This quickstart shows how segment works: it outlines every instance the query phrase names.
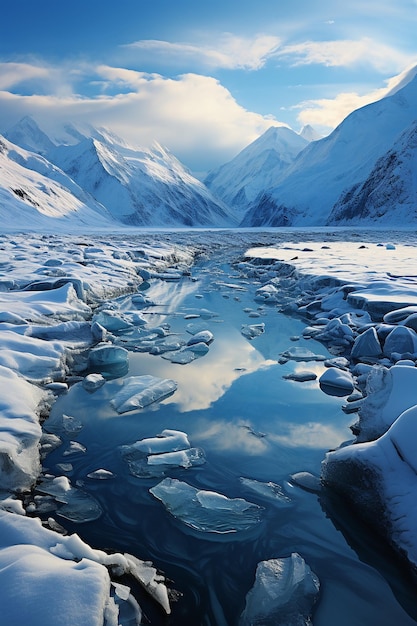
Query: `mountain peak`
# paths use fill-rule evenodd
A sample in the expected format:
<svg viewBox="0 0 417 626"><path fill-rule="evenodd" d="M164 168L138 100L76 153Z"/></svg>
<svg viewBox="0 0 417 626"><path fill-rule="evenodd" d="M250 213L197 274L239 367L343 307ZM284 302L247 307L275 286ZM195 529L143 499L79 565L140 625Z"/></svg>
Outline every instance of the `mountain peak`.
<svg viewBox="0 0 417 626"><path fill-rule="evenodd" d="M322 138L322 136L310 125L308 124L304 126L303 127L300 132L299 135L305 139L310 142L312 141L316 141Z"/></svg>
<svg viewBox="0 0 417 626"><path fill-rule="evenodd" d="M28 115L24 117L5 133L4 136L11 142L27 150L43 155L47 154L52 149L56 146L54 144L51 140L40 128L36 122L31 116Z"/></svg>

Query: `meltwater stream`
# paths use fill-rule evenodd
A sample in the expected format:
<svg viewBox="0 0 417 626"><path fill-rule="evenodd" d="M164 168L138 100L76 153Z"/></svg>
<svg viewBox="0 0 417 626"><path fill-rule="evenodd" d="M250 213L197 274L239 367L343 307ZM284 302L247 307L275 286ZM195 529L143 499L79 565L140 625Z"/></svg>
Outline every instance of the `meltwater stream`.
<svg viewBox="0 0 417 626"><path fill-rule="evenodd" d="M214 259L196 264L192 275L175 282L151 281L145 295L156 304L140 310L151 326L169 325L170 337L191 337L190 331L209 330L215 336L207 354L185 365L129 348L129 371L121 378L109 379L104 386L91 394L78 383L56 401L44 430L59 435L64 443L45 458L45 473L68 476L72 484L93 497L103 511L95 520L78 523L56 516L70 532L76 532L93 547L130 553L153 562L172 582L171 587L178 592L169 617L142 595L138 598L151 624L230 626L237 625L249 590L253 585L257 562L299 553L319 578L321 587L313 618L314 626L384 626L417 624L417 610L413 615L414 589L391 554L340 505L331 504L317 493L297 486L290 476L303 470L318 476L325 452L352 438L349 426L355 419L341 411L344 399L323 394L316 381L296 382L283 377L301 369L320 375L325 369L321 361L279 363L281 352L298 345L325 357L331 356L322 344L302 338L303 322L277 312L276 306L259 306L254 299L256 284L240 279L230 265ZM199 489L218 492L230 498L242 498L261 507L260 521L243 531L223 534L194 529L168 512L150 492L166 475ZM188 468L166 468L164 473L141 471L141 464L132 464L122 450L140 439L156 436L166 429L185 432L193 448L199 449L201 463ZM179 387L174 394L145 408L118 414L110 402L128 376L150 375L175 380ZM280 485L283 497L275 500L254 490L252 480ZM242 333L242 326L265 323L265 332L251 339ZM119 310L135 310L130 295L112 303ZM129 336L118 338L128 346Z"/></svg>

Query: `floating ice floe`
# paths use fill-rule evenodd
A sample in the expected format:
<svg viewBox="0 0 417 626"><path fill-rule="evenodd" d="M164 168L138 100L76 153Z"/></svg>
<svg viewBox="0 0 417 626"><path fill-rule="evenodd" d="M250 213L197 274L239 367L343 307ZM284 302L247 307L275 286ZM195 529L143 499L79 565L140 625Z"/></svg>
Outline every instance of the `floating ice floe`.
<svg viewBox="0 0 417 626"><path fill-rule="evenodd" d="M284 375L283 377L284 379L291 380L297 382L304 382L313 381L317 379L317 375L313 372L305 371L297 371Z"/></svg>
<svg viewBox="0 0 417 626"><path fill-rule="evenodd" d="M134 444L122 446L121 451L123 457L128 463L131 474L139 478L164 476L166 471L173 468L188 468L201 465L205 463L205 456L204 451L200 448L195 448L191 447L186 433L179 431L165 429L160 435L135 442Z"/></svg>
<svg viewBox="0 0 417 626"><path fill-rule="evenodd" d="M207 330L202 330L192 335L194 336L190 338L187 343L188 346L192 346L199 343L210 344L214 339L213 333L211 331Z"/></svg>
<svg viewBox="0 0 417 626"><path fill-rule="evenodd" d="M293 506L293 501L285 493L281 486L273 482L263 482L253 479L242 477L240 477L240 481L243 486L256 494L273 502L275 506L282 508L287 508Z"/></svg>
<svg viewBox="0 0 417 626"><path fill-rule="evenodd" d="M260 523L262 507L240 498L231 499L219 493L211 491L199 490L184 482L170 478L166 478L157 485L149 490L152 495L163 503L166 509L175 517L191 528L204 533L227 534L247 530Z"/></svg>
<svg viewBox="0 0 417 626"><path fill-rule="evenodd" d="M241 328L241 334L246 337L246 338L251 340L252 339L259 336L265 332L265 325L264 323L261 323L257 324L247 325L249 324L243 324Z"/></svg>
<svg viewBox="0 0 417 626"><path fill-rule="evenodd" d="M314 353L308 349L303 347L293 346L281 354L285 359L297 361L325 361L326 357Z"/></svg>
<svg viewBox="0 0 417 626"><path fill-rule="evenodd" d="M121 389L114 397L111 401L111 405L115 408L118 413L123 413L134 410L144 408L155 402L160 401L172 395L176 390L178 386L176 382L170 379L163 379L150 375L144 375L142 376L134 376L126 378Z"/></svg>
<svg viewBox="0 0 417 626"><path fill-rule="evenodd" d="M272 559L258 563L254 585L247 595L245 608L240 617L239 626L252 626L256 624L280 626L305 626L312 624L311 620L312 610L318 598L320 585L318 578L298 553L292 553L290 557L284 558Z"/></svg>
<svg viewBox="0 0 417 626"><path fill-rule="evenodd" d="M91 479L100 480L107 480L113 477L114 475L111 471L104 469L99 469L94 471L87 474L87 477Z"/></svg>
<svg viewBox="0 0 417 626"><path fill-rule="evenodd" d="M205 456L204 451L200 448L192 448L173 452L150 455L144 458L126 458L130 472L134 476L140 478L158 477L161 478L170 470L176 468L188 469L192 467L203 465L205 462Z"/></svg>
<svg viewBox="0 0 417 626"><path fill-rule="evenodd" d="M164 429L161 434L154 437L151 437L140 440L129 446L123 446L123 452L133 454L137 452L148 454L156 454L186 449L190 447L190 443L187 434L181 431L168 429Z"/></svg>

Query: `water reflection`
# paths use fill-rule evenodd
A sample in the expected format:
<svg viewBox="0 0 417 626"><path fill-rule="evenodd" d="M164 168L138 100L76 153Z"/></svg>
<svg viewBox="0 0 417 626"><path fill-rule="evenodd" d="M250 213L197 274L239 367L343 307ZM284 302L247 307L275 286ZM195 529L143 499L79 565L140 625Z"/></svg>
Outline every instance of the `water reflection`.
<svg viewBox="0 0 417 626"><path fill-rule="evenodd" d="M176 404L179 411L184 412L207 409L215 402L224 395L234 382L242 376L275 365L276 361L269 359L265 359L255 346L247 341L236 328L228 327L224 332L219 325L216 330L215 340L211 346L208 354L203 357L184 366L173 364L145 354L130 354L130 375L145 371L161 377L175 379L178 384L178 388L175 394L163 404Z"/></svg>

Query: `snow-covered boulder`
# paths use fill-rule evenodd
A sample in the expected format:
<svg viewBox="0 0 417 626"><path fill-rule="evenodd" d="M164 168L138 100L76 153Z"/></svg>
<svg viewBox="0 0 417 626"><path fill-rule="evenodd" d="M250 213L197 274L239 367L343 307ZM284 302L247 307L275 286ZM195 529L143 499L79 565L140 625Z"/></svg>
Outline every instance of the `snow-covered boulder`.
<svg viewBox="0 0 417 626"><path fill-rule="evenodd" d="M359 410L358 435L357 440L360 442L373 440L383 435L399 416L403 412L417 403L416 391L417 385L417 368L405 365L395 365L388 369L382 366L378 365L371 368L367 377L366 390L366 397L362 402Z"/></svg>
<svg viewBox="0 0 417 626"><path fill-rule="evenodd" d="M384 345L384 356L391 357L395 354L401 355L408 354L413 355L417 353L417 333L412 329L405 326L397 326L387 335Z"/></svg>
<svg viewBox="0 0 417 626"><path fill-rule="evenodd" d="M351 350L351 358L359 360L363 357L372 357L379 358L382 354L382 349L375 327L372 326L361 334L357 336Z"/></svg>
<svg viewBox="0 0 417 626"><path fill-rule="evenodd" d="M319 381L320 386L324 391L327 388L333 389L339 395L348 395L352 393L354 389L354 383L350 372L332 367L328 369L320 376Z"/></svg>
<svg viewBox="0 0 417 626"><path fill-rule="evenodd" d="M322 483L340 493L355 509L356 513L373 526L400 554L405 555L413 566L417 568L417 539L415 531L417 479L417 406L413 406L401 414L385 434L375 441L350 445L327 454L322 466Z"/></svg>

